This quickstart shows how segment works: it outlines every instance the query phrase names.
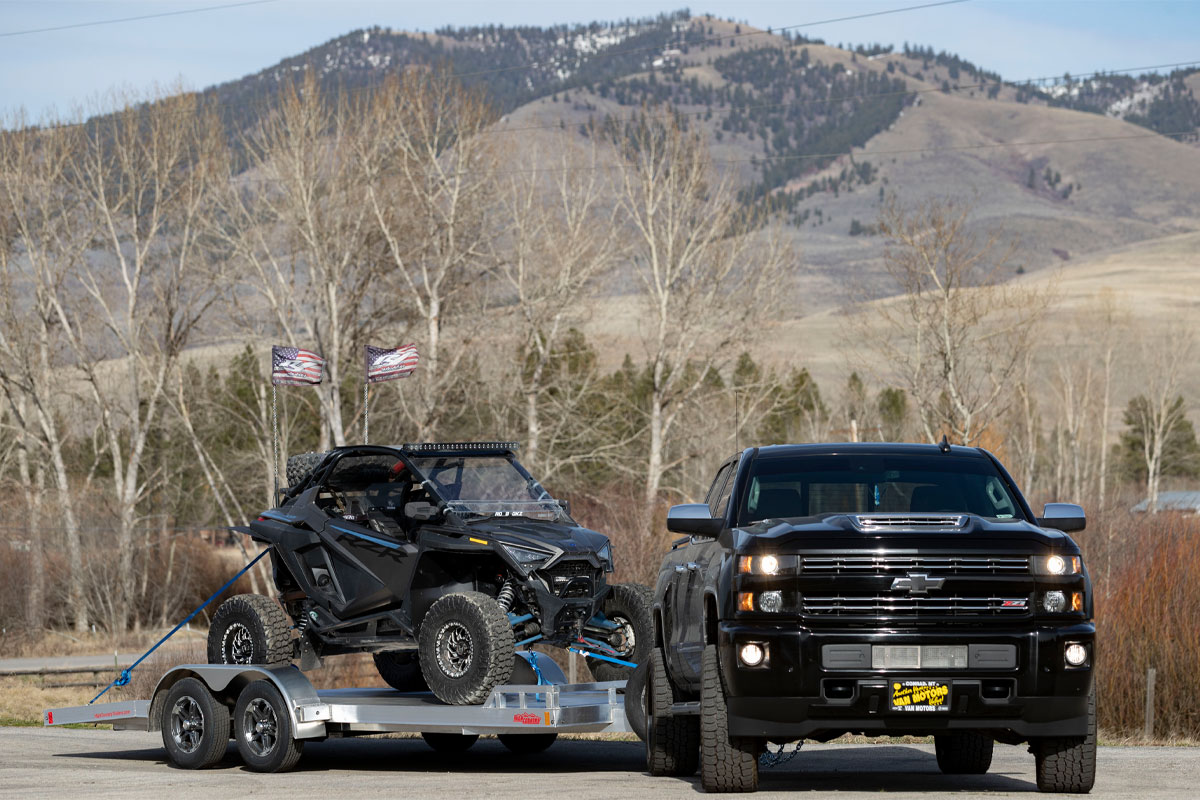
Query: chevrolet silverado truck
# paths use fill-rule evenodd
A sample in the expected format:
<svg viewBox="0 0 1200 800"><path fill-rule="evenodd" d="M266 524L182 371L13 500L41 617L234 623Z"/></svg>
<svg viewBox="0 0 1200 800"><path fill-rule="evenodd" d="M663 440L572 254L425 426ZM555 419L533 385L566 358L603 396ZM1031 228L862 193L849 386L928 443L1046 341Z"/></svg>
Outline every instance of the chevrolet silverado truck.
<svg viewBox="0 0 1200 800"><path fill-rule="evenodd" d="M1077 505L1051 503L1036 517L1002 464L983 449L941 445L872 443L770 446L743 450L721 465L704 502L671 507L666 526L680 537L662 563L653 597L654 644L645 675L646 755L650 774L691 775L699 768L706 791L755 791L760 758L769 743L833 739L844 734L933 736L938 766L946 774L982 774L990 767L994 743L1027 744L1035 758L1037 787L1043 791L1087 793L1095 782L1096 704L1093 677L1095 631L1090 580L1079 548L1066 532L1084 529L1084 511Z"/></svg>

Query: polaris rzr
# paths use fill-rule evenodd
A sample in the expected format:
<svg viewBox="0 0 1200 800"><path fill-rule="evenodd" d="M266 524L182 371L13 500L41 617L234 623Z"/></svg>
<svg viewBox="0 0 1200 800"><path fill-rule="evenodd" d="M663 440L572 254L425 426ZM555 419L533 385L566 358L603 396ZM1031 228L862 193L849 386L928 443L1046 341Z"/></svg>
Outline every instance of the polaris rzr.
<svg viewBox="0 0 1200 800"><path fill-rule="evenodd" d="M428 443L397 446L350 446L292 457L287 464L290 487L281 492L281 504L239 531L269 546L279 603L265 596L239 595L223 603L214 616L207 641L211 663L283 664L297 657L303 670L318 666L326 655L371 652L383 681L401 691L431 690L443 703L478 704L513 676L517 648L539 643L582 651L596 680L623 680L649 649L652 639L647 587L606 582L614 564L608 537L579 526L570 516L566 504L551 497L514 457L515 443Z"/></svg>

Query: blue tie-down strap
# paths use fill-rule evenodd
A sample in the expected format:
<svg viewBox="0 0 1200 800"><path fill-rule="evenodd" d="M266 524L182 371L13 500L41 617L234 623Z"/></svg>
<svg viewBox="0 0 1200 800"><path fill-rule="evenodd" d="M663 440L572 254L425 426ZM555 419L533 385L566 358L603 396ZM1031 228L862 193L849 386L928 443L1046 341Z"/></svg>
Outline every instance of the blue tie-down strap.
<svg viewBox="0 0 1200 800"><path fill-rule="evenodd" d="M116 678L88 703L93 704L108 691L116 686L124 686L129 684L131 680L131 672L172 636L191 621L195 616L229 588L269 552L271 548L267 548L250 562L180 622L170 631L126 669L122 670Z"/></svg>
<svg viewBox="0 0 1200 800"><path fill-rule="evenodd" d="M575 647L569 647L569 651L583 656L587 658L592 658L632 668L639 666L636 663L614 657L601 654Z"/></svg>

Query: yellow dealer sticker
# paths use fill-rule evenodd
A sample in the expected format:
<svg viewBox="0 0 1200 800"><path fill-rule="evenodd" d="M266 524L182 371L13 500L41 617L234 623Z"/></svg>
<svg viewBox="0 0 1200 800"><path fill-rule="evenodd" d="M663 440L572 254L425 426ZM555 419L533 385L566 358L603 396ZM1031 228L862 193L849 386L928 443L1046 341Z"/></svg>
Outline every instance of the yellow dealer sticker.
<svg viewBox="0 0 1200 800"><path fill-rule="evenodd" d="M895 711L928 712L948 711L950 707L950 683L946 681L909 680L892 682L891 708Z"/></svg>

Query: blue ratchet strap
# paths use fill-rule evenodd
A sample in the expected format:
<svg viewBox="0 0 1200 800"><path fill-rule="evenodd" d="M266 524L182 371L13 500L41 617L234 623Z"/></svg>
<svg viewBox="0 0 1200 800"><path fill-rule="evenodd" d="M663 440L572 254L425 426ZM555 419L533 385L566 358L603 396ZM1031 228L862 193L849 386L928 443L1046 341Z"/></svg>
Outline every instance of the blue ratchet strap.
<svg viewBox="0 0 1200 800"><path fill-rule="evenodd" d="M574 647L570 647L568 650L588 658L593 658L632 668L639 666L633 662L592 652Z"/></svg>
<svg viewBox="0 0 1200 800"><path fill-rule="evenodd" d="M90 701L89 705L93 704L108 691L115 686L125 686L131 681L130 673L159 647L183 627L214 600L229 588L269 552L272 548L267 548L250 562L219 589L195 609L185 618L148 650L143 654L129 667L121 671L120 675L115 679Z"/></svg>

